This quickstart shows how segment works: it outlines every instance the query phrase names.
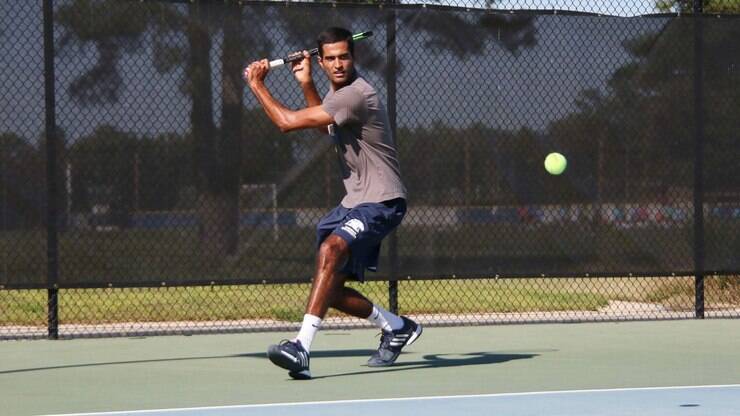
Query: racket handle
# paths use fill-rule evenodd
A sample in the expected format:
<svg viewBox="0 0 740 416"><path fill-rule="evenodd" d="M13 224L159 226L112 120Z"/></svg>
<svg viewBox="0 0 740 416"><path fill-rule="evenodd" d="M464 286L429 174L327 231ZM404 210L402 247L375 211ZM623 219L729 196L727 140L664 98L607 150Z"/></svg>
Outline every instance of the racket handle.
<svg viewBox="0 0 740 416"><path fill-rule="evenodd" d="M278 59L270 61L269 62L269 68L273 68L281 66L285 64L285 60L283 59Z"/></svg>
<svg viewBox="0 0 740 416"><path fill-rule="evenodd" d="M288 55L287 57L273 60L269 62L269 66L271 69L289 63L302 60L304 57L302 51L298 51L300 52L295 52ZM318 53L318 48L315 48L307 52L312 56L319 54Z"/></svg>

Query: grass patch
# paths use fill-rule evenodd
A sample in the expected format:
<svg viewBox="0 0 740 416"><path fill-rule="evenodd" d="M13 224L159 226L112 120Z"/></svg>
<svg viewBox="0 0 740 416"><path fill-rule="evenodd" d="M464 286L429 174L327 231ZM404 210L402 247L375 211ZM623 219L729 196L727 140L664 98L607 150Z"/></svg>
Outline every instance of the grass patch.
<svg viewBox="0 0 740 416"><path fill-rule="evenodd" d="M230 286L143 288L77 289L60 289L60 322L86 324L129 322L204 321L247 319L270 319L294 322L300 322L310 288L308 284L264 284ZM595 310L607 305L610 299L644 299L635 295L645 291L646 279L541 279L498 279L407 281L399 281L399 307L403 313L440 313L447 314L582 310ZM0 290L0 325L44 325L46 318L46 290ZM388 287L386 282L369 282L365 284L349 284L373 300L387 306ZM670 293L660 289L654 299L663 299ZM650 279L654 284L660 279Z"/></svg>
<svg viewBox="0 0 740 416"><path fill-rule="evenodd" d="M694 300L693 277L669 278L556 278L399 281L399 307L402 313L449 314L552 311L577 311L596 310L605 306L612 300L653 303L659 304L671 310L692 310ZM95 324L130 322L203 321L258 319L301 322L310 284L257 284L252 285L178 287L81 289L61 289L59 295L60 323ZM0 325L19 325L44 326L46 322L46 290L9 290L0 290ZM707 310L740 306L740 276L708 277L705 281L705 297ZM386 282L350 283L370 299L387 306L388 286ZM342 315L331 310L329 316Z"/></svg>
<svg viewBox="0 0 740 416"><path fill-rule="evenodd" d="M740 275L732 276L709 276L704 279L705 309L710 310L715 309L736 308L740 308ZM695 283L693 277L681 279L672 279L666 282L648 296L649 301L661 304L672 310L688 311L694 309L695 295Z"/></svg>
<svg viewBox="0 0 740 416"><path fill-rule="evenodd" d="M573 290L565 287L553 288L542 284L542 279L529 280L521 279L476 279L470 280L409 281L399 283L399 307L405 313L444 313L448 314L469 313L514 312L581 310L595 310L606 305L609 299L599 294Z"/></svg>

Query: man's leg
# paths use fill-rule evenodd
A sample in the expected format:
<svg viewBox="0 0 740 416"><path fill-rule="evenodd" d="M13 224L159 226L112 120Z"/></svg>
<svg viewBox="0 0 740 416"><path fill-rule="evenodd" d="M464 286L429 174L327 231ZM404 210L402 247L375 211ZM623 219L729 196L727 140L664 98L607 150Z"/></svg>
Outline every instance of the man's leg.
<svg viewBox="0 0 740 416"><path fill-rule="evenodd" d="M308 352L314 337L329 307L334 308L349 315L368 320L385 332L401 329L404 325L402 318L373 303L361 294L352 288L344 287L347 276L340 271L344 266L349 257L349 247L346 241L337 235L332 234L321 244L317 258L317 269L302 326L297 337Z"/></svg>
<svg viewBox="0 0 740 416"><path fill-rule="evenodd" d="M317 266L302 326L295 341L285 341L278 345L273 345L268 348L268 358L275 364L288 370L291 377L298 379L311 379L309 368L309 355L310 347L314 337L320 326L321 322L338 291L344 284L345 277L340 271L349 258L349 247L347 242L337 235L331 234L320 245L317 257Z"/></svg>
<svg viewBox="0 0 740 416"><path fill-rule="evenodd" d="M311 291L306 309L306 313L319 317L323 319L328 309L332 304L339 290L343 287L346 277L340 270L342 269L348 260L350 251L348 243L342 238L334 234L330 234L321 244L317 255L317 264Z"/></svg>
<svg viewBox="0 0 740 416"><path fill-rule="evenodd" d="M336 309L342 312L352 316L364 319L371 315L373 308L373 303L360 293L352 288L346 287L341 287L337 292L334 298L331 306Z"/></svg>
<svg viewBox="0 0 740 416"><path fill-rule="evenodd" d="M349 315L368 320L384 331L390 331L399 329L403 327L404 321L399 317L374 304L356 290L344 286L347 276L340 271L344 266L349 256L349 247L344 239L332 234L322 244L319 251L317 261L317 268L303 323L297 338L308 351L313 339L329 307L334 308Z"/></svg>
<svg viewBox="0 0 740 416"><path fill-rule="evenodd" d="M302 325L297 338L308 352L314 337L329 307L333 304L345 282L346 276L340 271L349 258L349 244L339 236L331 234L321 243L317 255L316 270Z"/></svg>
<svg viewBox="0 0 740 416"><path fill-rule="evenodd" d="M346 287L342 287L337 291L337 295L332 303L332 307L345 313L359 318L368 320L383 331L387 332L403 328L404 322L402 318L384 309L382 306L375 304L354 289Z"/></svg>
<svg viewBox="0 0 740 416"><path fill-rule="evenodd" d="M368 361L368 366L375 367L390 366L395 362L404 347L413 343L422 334L422 326L408 318L398 316L373 303L352 288L342 287L335 291L337 292L331 307L353 316L366 319L381 329L382 333L381 341L377 351L371 357Z"/></svg>

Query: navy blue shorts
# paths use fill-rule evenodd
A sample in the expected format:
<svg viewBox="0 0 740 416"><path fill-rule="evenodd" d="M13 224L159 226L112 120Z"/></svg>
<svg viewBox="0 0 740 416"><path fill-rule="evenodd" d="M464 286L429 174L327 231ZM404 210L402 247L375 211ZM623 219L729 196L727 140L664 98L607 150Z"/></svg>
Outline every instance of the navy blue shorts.
<svg viewBox="0 0 740 416"><path fill-rule="evenodd" d="M329 235L336 234L349 244L350 257L342 272L354 279L364 281L364 270L377 271L378 258L382 239L400 224L406 212L406 202L403 197L379 203L363 203L350 209L339 205L323 217L317 225L317 249Z"/></svg>

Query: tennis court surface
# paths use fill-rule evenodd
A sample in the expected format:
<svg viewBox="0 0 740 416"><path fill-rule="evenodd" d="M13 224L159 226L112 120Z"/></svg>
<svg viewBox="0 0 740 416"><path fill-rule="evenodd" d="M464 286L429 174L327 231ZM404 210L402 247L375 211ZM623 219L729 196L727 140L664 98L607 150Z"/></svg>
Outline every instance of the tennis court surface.
<svg viewBox="0 0 740 416"><path fill-rule="evenodd" d="M374 330L322 331L314 343L311 366L313 381L294 381L264 358L267 345L294 334L268 333L72 340L0 343L0 389L3 399L3 415L71 414L211 415L367 415L371 414L418 415L486 414L509 415L740 415L740 321L734 320L679 321L426 328L423 337L403 354L395 366L382 369L365 367L365 361L379 341Z"/></svg>

